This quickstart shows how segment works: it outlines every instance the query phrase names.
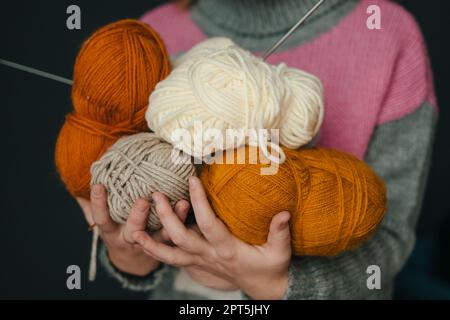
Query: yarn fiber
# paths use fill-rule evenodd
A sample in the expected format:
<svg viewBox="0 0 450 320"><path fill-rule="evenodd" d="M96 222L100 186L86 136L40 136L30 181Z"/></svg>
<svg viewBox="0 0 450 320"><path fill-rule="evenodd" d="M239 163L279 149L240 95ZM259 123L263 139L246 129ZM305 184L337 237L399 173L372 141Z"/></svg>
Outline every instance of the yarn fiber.
<svg viewBox="0 0 450 320"><path fill-rule="evenodd" d="M263 164L225 164L212 164L203 168L201 178L213 208L234 235L246 242L259 245L266 242L272 217L282 211L289 211L291 215L290 224L293 254L298 255L329 256L336 255L359 245L372 234L380 223L386 211L386 192L384 184L371 169L368 165L351 155L331 149L317 148L303 148L299 150L284 149L287 160L279 167L279 171L273 175L261 175L260 170ZM236 154L244 151L248 160L249 146L238 150Z"/></svg>
<svg viewBox="0 0 450 320"><path fill-rule="evenodd" d="M94 162L91 168L92 179L91 184L101 184L105 186L108 192L108 205L111 218L116 222L121 224L125 223L135 202L140 198L150 199L152 194L157 191L164 193L168 198L172 206L182 199L189 199L189 191L188 180L190 176L195 175L195 168L191 161L183 163L175 163L172 158L173 147L169 144L162 141L153 133L141 133L133 135L122 137L113 145L109 149L98 161ZM152 204L147 226L150 232L158 229L162 226Z"/></svg>
<svg viewBox="0 0 450 320"><path fill-rule="evenodd" d="M265 63L262 59L235 45L231 40L224 38L211 38L199 44L175 61L175 67L169 76L158 84L150 96L146 117L149 128L163 138L189 154L198 157L209 155L219 149L230 149L236 146L224 143L215 148L204 134L196 134L195 123L200 121L204 132L209 129L219 129L225 138L227 129L280 129L280 143L289 148L297 148L309 142L317 134L323 119L323 91L321 81L316 77L303 71L287 67L284 63L276 66ZM172 136L176 129L183 129L188 131L192 139L180 142ZM247 139L243 138L237 141L237 146L247 144Z"/></svg>
<svg viewBox="0 0 450 320"><path fill-rule="evenodd" d="M90 167L113 143L122 136L148 130L144 118L149 95L159 81L167 76L170 70L169 57L164 44L159 35L149 26L138 21L126 19L108 25L100 29L84 42L75 62L72 92L72 102L74 111L67 116L56 143L55 160L58 171L69 192L74 196L89 199L90 189Z"/></svg>

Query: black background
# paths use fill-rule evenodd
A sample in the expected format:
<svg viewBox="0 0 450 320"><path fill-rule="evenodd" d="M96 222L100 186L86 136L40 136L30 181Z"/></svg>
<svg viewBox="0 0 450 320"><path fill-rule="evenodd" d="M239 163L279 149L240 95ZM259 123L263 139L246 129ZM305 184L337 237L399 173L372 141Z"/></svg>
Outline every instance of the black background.
<svg viewBox="0 0 450 320"><path fill-rule="evenodd" d="M1 163L0 180L1 185L0 238L0 298L144 298L144 295L121 290L120 286L99 269L98 280L94 284L87 282L87 272L90 243L90 235L83 217L75 202L65 190L56 173L53 157L55 140L66 113L71 110L70 95L70 86L11 69L0 65L0 125L4 144L0 152ZM163 1L138 0L128 1L0 1L0 57L66 77L71 79L73 62L83 40L99 27L122 18L138 18L146 11ZM419 235L441 234L443 262L450 252L449 230L450 202L450 154L448 141L450 137L449 90L450 29L449 25L450 9L447 0L406 0L401 3L415 15L424 33L431 57L440 109L440 117L430 177L419 227ZM83 269L82 290L69 291L66 287L66 267L73 264L78 265ZM68 30L66 26L66 8L71 4L77 4L81 9L82 30Z"/></svg>

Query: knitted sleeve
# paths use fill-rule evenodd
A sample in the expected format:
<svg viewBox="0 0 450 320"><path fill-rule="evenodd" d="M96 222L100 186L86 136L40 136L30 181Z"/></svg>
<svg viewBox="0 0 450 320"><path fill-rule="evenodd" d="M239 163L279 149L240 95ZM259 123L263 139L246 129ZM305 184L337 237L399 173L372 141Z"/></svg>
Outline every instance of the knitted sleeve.
<svg viewBox="0 0 450 320"><path fill-rule="evenodd" d="M150 291L156 288L161 282L163 277L168 270L167 266L163 265L145 277L133 276L122 272L113 266L109 259L106 247L102 244L98 244L101 246L99 252L99 259L100 263L104 268L109 275L120 283L124 289L135 291Z"/></svg>
<svg viewBox="0 0 450 320"><path fill-rule="evenodd" d="M415 239L415 226L421 206L428 170L435 124L435 110L430 103L426 102L414 112L400 119L380 125L375 130L365 159L386 183L388 194L388 211L380 227L372 238L358 249L333 258L315 257L294 258L289 268L289 284L284 299L357 299L390 298L394 278L404 265L414 245ZM369 276L368 267L374 265L379 266L381 289L369 289L367 283Z"/></svg>
<svg viewBox="0 0 450 320"><path fill-rule="evenodd" d="M423 101L428 101L437 111L435 94L432 71L428 53L425 41L419 26L413 17L402 10L401 15L403 23L396 23L391 28L402 28L403 32L392 32L401 35L392 39L398 47L395 51L395 66L390 73L388 88L383 97L383 106L378 117L378 124L389 122L401 118L417 109Z"/></svg>

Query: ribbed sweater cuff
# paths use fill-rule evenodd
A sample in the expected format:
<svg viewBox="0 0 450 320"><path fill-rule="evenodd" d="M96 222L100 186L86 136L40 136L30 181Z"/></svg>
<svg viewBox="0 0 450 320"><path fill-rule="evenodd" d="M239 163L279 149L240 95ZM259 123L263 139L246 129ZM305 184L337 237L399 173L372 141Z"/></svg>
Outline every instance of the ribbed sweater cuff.
<svg viewBox="0 0 450 320"><path fill-rule="evenodd" d="M99 259L100 263L111 277L112 277L118 281L124 289L128 289L134 291L150 291L159 285L163 277L168 270L167 266L162 264L160 267L145 277L133 276L122 272L113 266L108 256L107 250L105 246L101 245L99 252Z"/></svg>

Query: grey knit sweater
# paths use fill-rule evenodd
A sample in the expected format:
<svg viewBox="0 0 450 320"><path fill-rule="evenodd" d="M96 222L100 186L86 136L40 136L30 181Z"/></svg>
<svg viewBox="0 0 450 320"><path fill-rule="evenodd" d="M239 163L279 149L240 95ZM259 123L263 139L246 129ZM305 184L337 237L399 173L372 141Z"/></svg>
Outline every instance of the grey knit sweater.
<svg viewBox="0 0 450 320"><path fill-rule="evenodd" d="M428 170L435 124L435 112L428 101L424 101L414 112L398 120L382 124L375 128L364 160L384 179L388 190L388 212L376 234L367 242L357 249L332 258L318 257L293 257L289 270L289 284L284 299L386 299L391 297L394 278L405 263L414 245L415 237L414 232L416 223L421 206ZM207 36L228 36L246 49L257 50L269 46L303 14L316 2L311 0L280 0L276 1L264 0L231 0L227 1L213 0L201 0L191 9L192 19ZM193 281L184 271L164 265L146 277L134 277L120 272L109 261L106 250L103 246L100 251L100 261L109 274L121 283L124 288L141 291L148 291L152 299L232 299L249 298L241 292L222 292L201 286ZM284 45L284 49L298 46L326 32L352 11L358 1L346 0L327 0L321 9ZM375 265L379 267L381 288L371 288L368 268Z"/></svg>

